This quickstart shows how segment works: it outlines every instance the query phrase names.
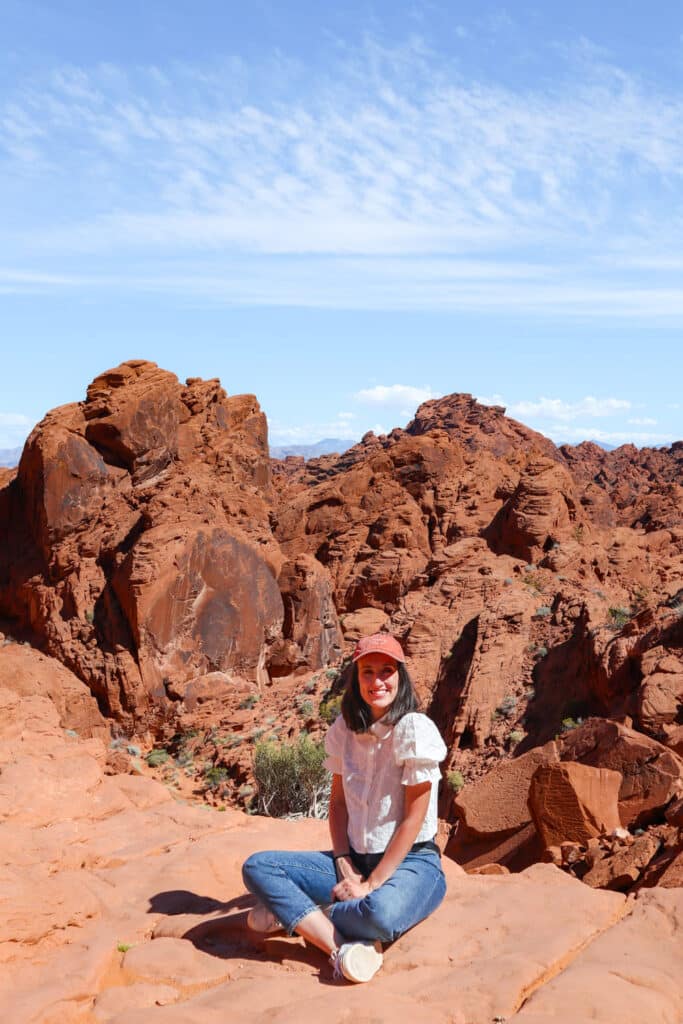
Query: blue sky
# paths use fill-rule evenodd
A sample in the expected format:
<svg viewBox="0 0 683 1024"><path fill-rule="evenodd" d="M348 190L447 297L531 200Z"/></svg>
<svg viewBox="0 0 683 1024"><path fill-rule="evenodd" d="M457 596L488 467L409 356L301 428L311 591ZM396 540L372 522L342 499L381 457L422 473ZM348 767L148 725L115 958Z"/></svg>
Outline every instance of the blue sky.
<svg viewBox="0 0 683 1024"><path fill-rule="evenodd" d="M92 376L126 358L149 357L182 377L219 375L228 393L255 392L269 418L273 444L347 437L404 424L423 399L460 390L507 406L509 413L556 439L663 444L683 437L681 332L683 328L683 7L672 3L572 3L403 2L349 3L183 0L42 2L2 0L0 21L0 448L17 445L48 408L82 398Z"/></svg>

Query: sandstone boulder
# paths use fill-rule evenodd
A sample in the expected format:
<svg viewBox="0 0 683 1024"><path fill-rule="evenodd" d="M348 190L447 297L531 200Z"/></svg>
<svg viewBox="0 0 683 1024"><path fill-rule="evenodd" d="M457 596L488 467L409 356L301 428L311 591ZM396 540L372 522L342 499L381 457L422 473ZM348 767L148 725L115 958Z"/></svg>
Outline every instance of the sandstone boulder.
<svg viewBox="0 0 683 1024"><path fill-rule="evenodd" d="M567 734L561 742L560 757L562 761L577 761L596 768L606 768L619 773L622 779L619 795L619 813L622 825L629 827L646 825L657 818L672 799L683 792L683 760L660 743L628 727L602 719L592 719Z"/></svg>
<svg viewBox="0 0 683 1024"><path fill-rule="evenodd" d="M622 779L618 772L602 768L594 768L581 764L564 761L539 765L532 777L529 788L528 805L537 831L546 847L556 846L565 841L585 843L591 838L610 832L620 825L617 802Z"/></svg>
<svg viewBox="0 0 683 1024"><path fill-rule="evenodd" d="M458 820L445 851L459 863L474 867L494 860L517 869L540 858L542 848L538 842L528 805L529 789L532 778L539 767L557 759L557 748L553 742L514 759L501 762L491 769L483 778L465 786L453 800L452 807Z"/></svg>

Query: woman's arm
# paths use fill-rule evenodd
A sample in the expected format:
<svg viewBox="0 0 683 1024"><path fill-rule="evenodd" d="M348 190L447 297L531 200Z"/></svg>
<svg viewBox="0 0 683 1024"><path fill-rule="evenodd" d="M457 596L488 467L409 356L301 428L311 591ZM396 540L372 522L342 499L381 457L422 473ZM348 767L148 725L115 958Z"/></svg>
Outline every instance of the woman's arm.
<svg viewBox="0 0 683 1024"><path fill-rule="evenodd" d="M329 808L329 826L334 855L349 854L348 823L348 812L345 799L341 775L333 774ZM338 878L362 882L362 877L355 868L349 856L345 856L335 860Z"/></svg>
<svg viewBox="0 0 683 1024"><path fill-rule="evenodd" d="M404 814L391 839L380 862L365 881L356 881L345 876L332 891L336 899L344 900L363 897L379 887L391 877L412 847L425 819L429 806L431 790L431 782L427 781L419 784L405 787Z"/></svg>
<svg viewBox="0 0 683 1024"><path fill-rule="evenodd" d="M427 781L411 786L405 786L405 805L403 818L393 834L382 859L366 881L371 891L379 887L391 877L412 847L422 827L429 807L431 791L431 782Z"/></svg>

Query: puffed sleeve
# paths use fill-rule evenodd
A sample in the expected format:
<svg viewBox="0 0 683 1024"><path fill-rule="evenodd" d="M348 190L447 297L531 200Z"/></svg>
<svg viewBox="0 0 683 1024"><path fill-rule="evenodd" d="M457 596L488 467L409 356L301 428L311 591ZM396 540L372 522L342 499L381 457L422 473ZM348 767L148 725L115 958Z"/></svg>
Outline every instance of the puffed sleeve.
<svg viewBox="0 0 683 1024"><path fill-rule="evenodd" d="M394 729L394 755L396 763L403 768L401 781L403 785L416 785L424 781L438 782L440 777L439 763L446 757L447 749L435 724L425 714L411 713L403 717Z"/></svg>
<svg viewBox="0 0 683 1024"><path fill-rule="evenodd" d="M346 726L341 714L335 720L325 736L324 742L326 754L324 765L332 774L342 774L343 754L346 732Z"/></svg>

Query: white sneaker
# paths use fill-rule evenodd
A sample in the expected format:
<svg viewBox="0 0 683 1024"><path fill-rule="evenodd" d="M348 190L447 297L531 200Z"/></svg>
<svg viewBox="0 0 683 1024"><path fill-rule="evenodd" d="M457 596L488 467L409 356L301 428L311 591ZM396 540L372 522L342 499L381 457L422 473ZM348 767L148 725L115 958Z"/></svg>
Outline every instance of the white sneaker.
<svg viewBox="0 0 683 1024"><path fill-rule="evenodd" d="M262 903L257 903L255 907L250 911L247 917L247 924L250 929L263 934L269 934L285 930L283 926L277 918Z"/></svg>
<svg viewBox="0 0 683 1024"><path fill-rule="evenodd" d="M334 978L343 977L351 982L360 983L369 981L381 968L383 961L381 942L352 942L344 944L331 954L330 961L334 968Z"/></svg>

